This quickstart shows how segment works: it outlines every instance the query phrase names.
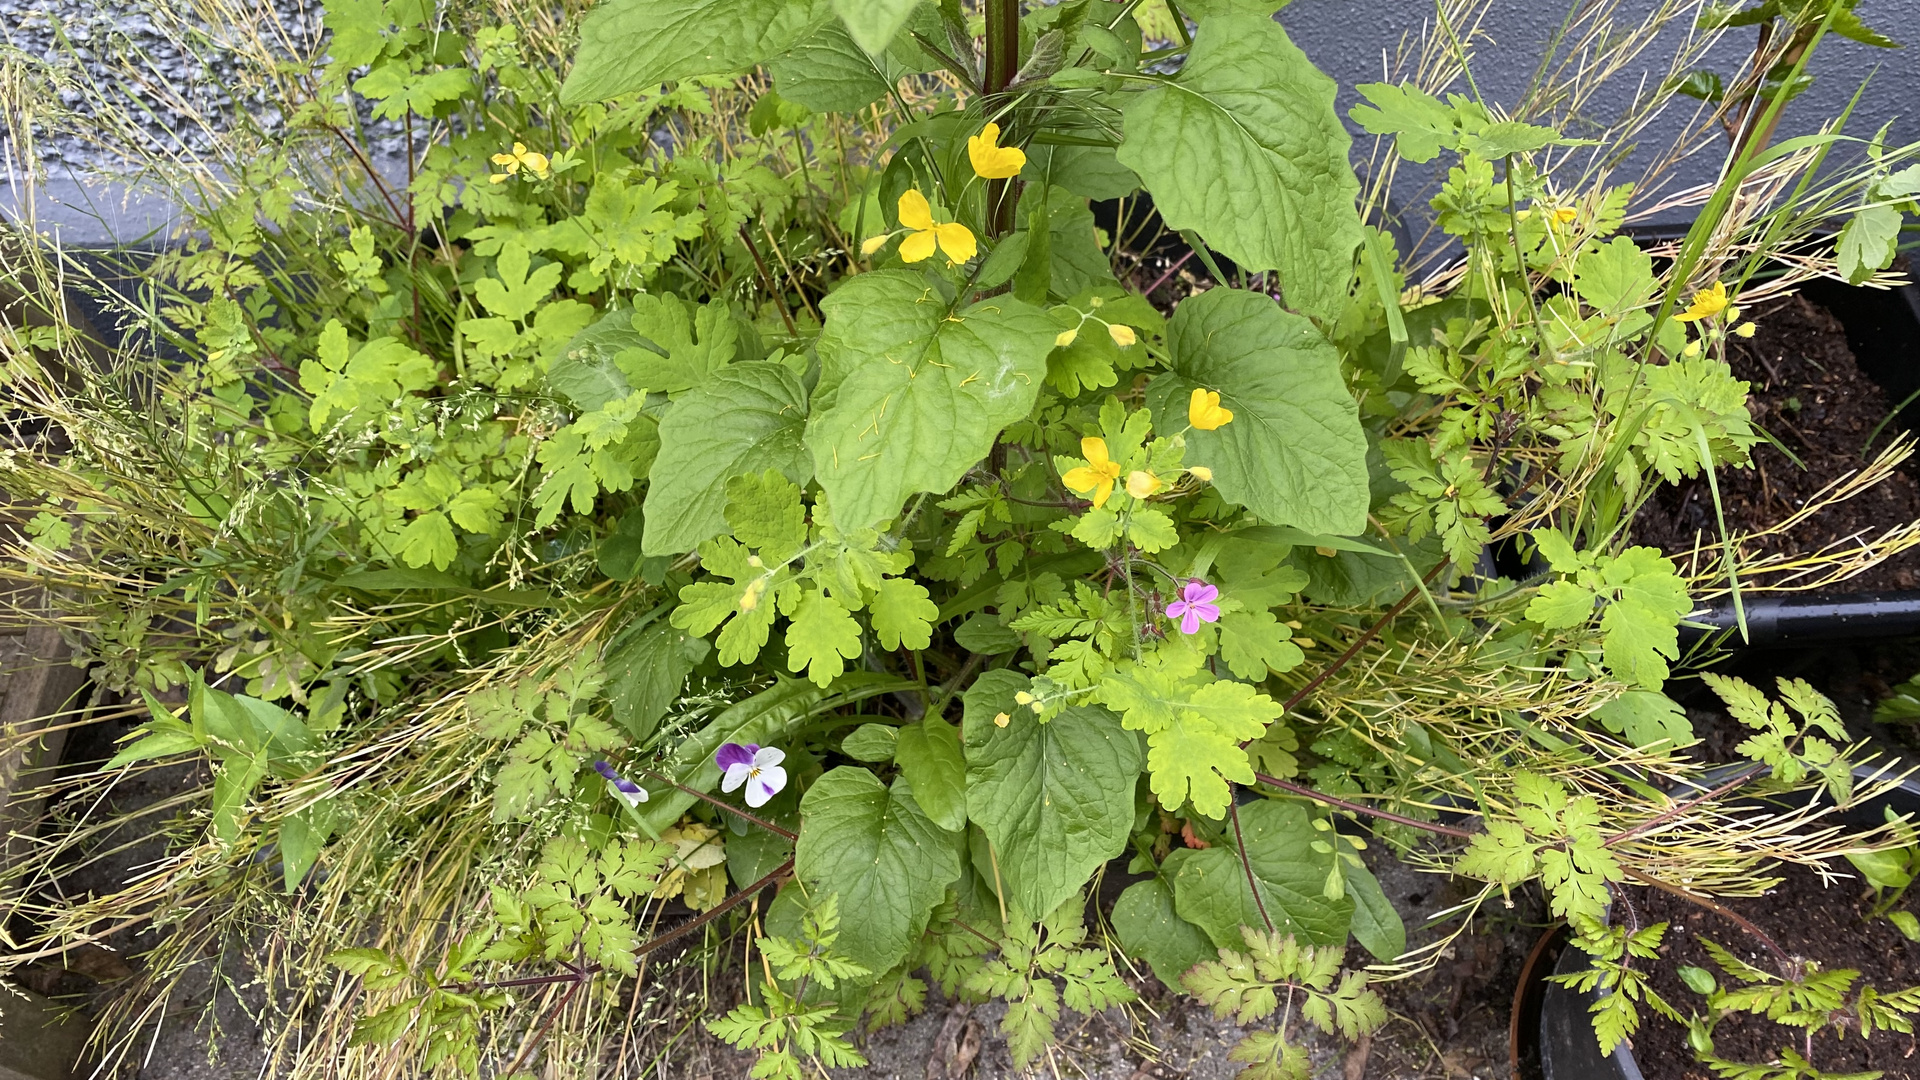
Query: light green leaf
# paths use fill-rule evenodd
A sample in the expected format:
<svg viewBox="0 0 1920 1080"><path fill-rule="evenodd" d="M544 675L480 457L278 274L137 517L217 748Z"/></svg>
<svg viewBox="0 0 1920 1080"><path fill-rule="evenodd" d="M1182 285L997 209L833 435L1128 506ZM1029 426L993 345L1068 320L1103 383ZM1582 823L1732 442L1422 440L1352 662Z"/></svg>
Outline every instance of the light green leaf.
<svg viewBox="0 0 1920 1080"><path fill-rule="evenodd" d="M1575 286L1582 300L1606 316L1617 316L1650 303L1655 283L1651 256L1628 237L1616 237L1597 249L1580 255L1575 265Z"/></svg>
<svg viewBox="0 0 1920 1080"><path fill-rule="evenodd" d="M1594 611L1596 598L1594 592L1570 579L1546 583L1529 603L1525 613L1527 618L1549 629L1562 629L1584 625L1591 617Z"/></svg>
<svg viewBox="0 0 1920 1080"><path fill-rule="evenodd" d="M473 294L492 315L511 320L523 320L548 296L559 282L564 268L558 262L550 262L530 271L530 253L517 241L503 245L496 261L495 270L496 277L482 278L473 284Z"/></svg>
<svg viewBox="0 0 1920 1080"><path fill-rule="evenodd" d="M922 0L832 0L833 8L856 43L871 54L884 51Z"/></svg>
<svg viewBox="0 0 1920 1080"><path fill-rule="evenodd" d="M1116 901L1110 921L1122 948L1128 955L1146 961L1163 984L1175 990L1181 987L1181 976L1195 965L1216 957L1216 950L1205 933L1176 913L1173 892L1157 877L1130 885Z"/></svg>
<svg viewBox="0 0 1920 1080"><path fill-rule="evenodd" d="M939 619L940 609L931 599L927 589L917 581L905 578L886 578L881 581L878 590L870 604L870 618L873 630L882 648L892 651L903 647L912 650L927 649L931 643L932 624Z"/></svg>
<svg viewBox="0 0 1920 1080"><path fill-rule="evenodd" d="M1442 148L1452 149L1457 143L1460 118L1456 110L1415 86L1363 82L1354 89L1371 104L1353 106L1348 115L1367 132L1377 135L1394 135L1400 156L1411 162L1422 163L1433 159Z"/></svg>
<svg viewBox="0 0 1920 1080"><path fill-rule="evenodd" d="M1867 280L1873 273L1890 265L1896 252L1902 220L1902 213L1896 207L1881 205L1861 209L1843 225L1836 243L1839 270L1850 284L1858 284Z"/></svg>
<svg viewBox="0 0 1920 1080"><path fill-rule="evenodd" d="M1291 630L1269 610L1228 612L1219 621L1220 655L1235 677L1255 682L1264 680L1270 671L1281 672L1289 670L1303 661L1304 655L1298 646L1290 642Z"/></svg>
<svg viewBox="0 0 1920 1080"><path fill-rule="evenodd" d="M399 538L399 555L408 566L419 567L430 564L437 570L446 570L458 553L458 547L451 523L445 513L435 510L416 517L401 532Z"/></svg>
<svg viewBox="0 0 1920 1080"><path fill-rule="evenodd" d="M812 477L812 460L801 444L807 413L806 394L793 372L782 364L761 361L729 365L677 400L659 424L660 446L646 499L642 550L645 555L676 555L725 530L726 481L739 474L776 468L795 484L806 484Z"/></svg>
<svg viewBox="0 0 1920 1080"><path fill-rule="evenodd" d="M1217 287L1182 303L1168 326L1173 370L1154 379L1147 392L1157 429L1171 433L1186 426L1190 394L1196 387L1217 392L1234 419L1213 431L1189 430L1186 463L1211 468L1214 485L1224 498L1244 506L1269 523L1293 525L1312 533L1356 534L1364 530L1369 502L1366 445L1355 402L1341 377L1339 355L1306 318L1285 311L1260 294Z"/></svg>
<svg viewBox="0 0 1920 1080"><path fill-rule="evenodd" d="M1271 18L1237 13L1205 19L1179 76L1137 95L1124 108L1125 135L1117 159L1141 178L1170 229L1194 229L1213 247L1247 271L1277 270L1290 308L1330 321L1344 305L1362 232L1356 205L1359 186L1348 160L1350 137L1334 110L1336 83L1316 68Z"/></svg>
<svg viewBox="0 0 1920 1080"><path fill-rule="evenodd" d="M581 26L581 46L561 90L562 103L575 104L605 100L664 82L696 76L736 74L787 50L827 20L831 13L828 0L611 0L597 6Z"/></svg>
<svg viewBox="0 0 1920 1080"><path fill-rule="evenodd" d="M694 305L667 294L642 294L634 298L630 324L636 335L653 345L649 348L625 349L616 354L615 359L631 385L674 395L701 385L734 359L738 346L738 327L725 303Z"/></svg>
<svg viewBox="0 0 1920 1080"><path fill-rule="evenodd" d="M1142 763L1137 738L1124 730L1112 714L1098 707L1070 706L1043 724L1032 709L1015 704L1015 694L1030 686L1026 678L1004 669L983 673L967 691L962 725L967 751L967 811L994 845L1007 895L1026 911L1051 911L1082 888L1095 869L1122 852L1133 823L1134 787ZM1009 718L1004 728L994 721L1002 713Z"/></svg>
<svg viewBox="0 0 1920 1080"><path fill-rule="evenodd" d="M1247 871L1236 852L1225 844L1202 850L1177 850L1166 859L1164 869L1172 877L1176 909L1181 917L1201 928L1218 948L1243 948L1242 925L1264 932L1269 918L1276 933L1293 934L1306 943L1325 945L1344 944L1355 907L1351 896L1332 901L1323 894L1326 871L1325 857L1314 853L1310 846L1316 834L1303 807L1270 800L1240 808L1240 822L1248 863L1260 890L1258 903L1248 883Z"/></svg>
<svg viewBox="0 0 1920 1080"><path fill-rule="evenodd" d="M1121 713L1125 727L1148 735L1147 767L1152 772L1151 785L1165 810L1177 811L1190 799L1196 812L1216 818L1229 806L1229 782L1252 783L1254 778L1247 754L1238 744L1260 737L1281 711L1277 703L1248 684L1217 680L1203 669L1200 653L1183 643L1166 643L1139 661L1124 661L1103 676L1097 688L1097 701Z"/></svg>
<svg viewBox="0 0 1920 1080"><path fill-rule="evenodd" d="M861 653L861 633L859 624L839 601L816 590L809 590L802 597L791 618L785 638L788 649L788 670L795 673L805 671L809 679L823 689L845 671L844 660L857 658Z"/></svg>
<svg viewBox="0 0 1920 1080"><path fill-rule="evenodd" d="M1030 412L1057 329L1043 313L1005 295L982 301L951 315L917 272L881 271L857 276L820 303L827 318L818 346L823 369L805 439L835 520L846 531L893 518L912 492L945 492L984 456L1003 427Z"/></svg>
<svg viewBox="0 0 1920 1080"><path fill-rule="evenodd" d="M864 768L843 766L827 772L807 791L801 802L802 825L796 852L796 873L809 888L838 895L841 910L859 915L843 923L834 951L873 972L887 972L905 957L961 870L957 838L931 822L900 779L889 789Z"/></svg>
<svg viewBox="0 0 1920 1080"><path fill-rule="evenodd" d="M894 756L910 786L916 801L933 821L943 829L956 832L965 827L967 810L967 765L961 749L959 732L954 726L937 717L929 716L920 722L900 727Z"/></svg>
<svg viewBox="0 0 1920 1080"><path fill-rule="evenodd" d="M1671 750L1691 744L1695 739L1693 728L1683 709L1662 693L1642 690L1630 690L1595 711L1592 715L1607 729L1623 736L1633 745L1644 748L1663 743L1665 749Z"/></svg>

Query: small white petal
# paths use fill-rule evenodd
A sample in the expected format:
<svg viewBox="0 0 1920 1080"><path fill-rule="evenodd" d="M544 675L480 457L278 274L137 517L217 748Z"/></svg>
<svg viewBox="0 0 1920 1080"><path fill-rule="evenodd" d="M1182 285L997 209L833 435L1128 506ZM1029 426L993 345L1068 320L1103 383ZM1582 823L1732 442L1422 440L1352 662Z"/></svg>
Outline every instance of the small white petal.
<svg viewBox="0 0 1920 1080"><path fill-rule="evenodd" d="M753 763L757 769L769 769L780 765L784 760L785 755L783 751L775 747L762 747L755 753Z"/></svg>
<svg viewBox="0 0 1920 1080"><path fill-rule="evenodd" d="M753 767L746 763L737 763L728 767L723 778L722 791L730 793L740 788L747 780L753 771Z"/></svg>

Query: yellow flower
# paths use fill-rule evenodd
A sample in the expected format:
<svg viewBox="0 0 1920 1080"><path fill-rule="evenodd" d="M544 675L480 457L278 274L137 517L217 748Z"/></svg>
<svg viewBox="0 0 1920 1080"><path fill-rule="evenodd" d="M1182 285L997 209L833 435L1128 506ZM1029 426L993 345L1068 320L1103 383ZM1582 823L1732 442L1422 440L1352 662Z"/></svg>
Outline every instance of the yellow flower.
<svg viewBox="0 0 1920 1080"><path fill-rule="evenodd" d="M1194 466L1187 469L1188 474L1198 481L1205 482L1210 482L1213 475L1210 468L1203 466Z"/></svg>
<svg viewBox="0 0 1920 1080"><path fill-rule="evenodd" d="M1016 176L1021 172L1026 161L1026 156L1022 150L1012 147L1002 147L997 145L1001 130L996 123L987 123L979 134L968 138L968 149L972 167L978 176L985 179L1004 179Z"/></svg>
<svg viewBox="0 0 1920 1080"><path fill-rule="evenodd" d="M1119 464L1110 460L1105 440L1096 436L1082 439L1081 448L1088 465L1070 470L1062 478L1067 487L1082 494L1090 493L1093 506L1099 508L1109 499L1121 471Z"/></svg>
<svg viewBox="0 0 1920 1080"><path fill-rule="evenodd" d="M1689 306L1685 312L1675 317L1676 321L1690 322L1713 317L1719 314L1728 307L1729 300L1724 283L1716 282L1709 288L1695 293Z"/></svg>
<svg viewBox="0 0 1920 1080"><path fill-rule="evenodd" d="M1189 421L1192 426L1201 430L1212 431L1232 421L1234 415L1232 411L1220 406L1220 393L1195 387L1190 397L1189 410Z"/></svg>
<svg viewBox="0 0 1920 1080"><path fill-rule="evenodd" d="M1117 346L1124 348L1133 345L1137 340L1137 336L1133 328L1122 324L1114 323L1107 326L1109 336Z"/></svg>
<svg viewBox="0 0 1920 1080"><path fill-rule="evenodd" d="M492 155L490 160L495 164L503 167L505 172L490 175L490 181L497 184L503 182L523 168L541 180L547 177L550 163L547 155L534 151L529 151L523 143L515 142L509 152Z"/></svg>
<svg viewBox="0 0 1920 1080"><path fill-rule="evenodd" d="M1560 227L1572 224L1578 218L1578 212L1574 208L1568 207L1554 208L1549 214L1549 224L1553 227Z"/></svg>
<svg viewBox="0 0 1920 1080"><path fill-rule="evenodd" d="M1076 340L1078 332L1078 327L1064 330L1057 334L1055 340L1055 347L1062 348L1069 346Z"/></svg>
<svg viewBox="0 0 1920 1080"><path fill-rule="evenodd" d="M890 238L890 234L881 234L869 238L862 243L861 250L862 256L869 256L884 246Z"/></svg>
<svg viewBox="0 0 1920 1080"><path fill-rule="evenodd" d="M1001 712L996 714L993 720L996 727L1004 728L1008 726L1011 718L1009 714L1005 712Z"/></svg>
<svg viewBox="0 0 1920 1080"><path fill-rule="evenodd" d="M898 199L899 221L912 233L901 243L900 252L902 260L909 263L923 261L934 253L936 245L955 263L965 263L977 254L976 240L970 230L957 223L937 223L933 220L929 201L916 189L910 189Z"/></svg>
<svg viewBox="0 0 1920 1080"><path fill-rule="evenodd" d="M1128 474L1125 485L1127 493L1136 499L1145 500L1165 487L1164 483L1150 471L1136 470Z"/></svg>

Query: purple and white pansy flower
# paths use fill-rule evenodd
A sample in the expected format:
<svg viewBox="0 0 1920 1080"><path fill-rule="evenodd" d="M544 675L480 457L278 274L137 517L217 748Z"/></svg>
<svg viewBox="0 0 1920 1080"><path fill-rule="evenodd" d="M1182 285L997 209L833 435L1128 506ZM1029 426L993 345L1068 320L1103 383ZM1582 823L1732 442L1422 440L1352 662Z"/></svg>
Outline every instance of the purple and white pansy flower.
<svg viewBox="0 0 1920 1080"><path fill-rule="evenodd" d="M759 808L786 786L787 774L781 764L784 760L784 752L778 748L729 742L720 747L715 756L716 763L723 771L722 790L731 793L745 785L745 801L751 807Z"/></svg>
<svg viewBox="0 0 1920 1080"><path fill-rule="evenodd" d="M648 792L641 786L619 775L613 767L605 761L595 761L594 766L595 770L606 779L609 790L617 797L623 800L631 807L648 800Z"/></svg>
<svg viewBox="0 0 1920 1080"><path fill-rule="evenodd" d="M1189 635L1197 633L1202 623L1214 623L1220 618L1220 611L1216 602L1219 596L1218 588L1198 578L1189 578L1182 591L1181 598L1170 603L1164 611L1169 619L1178 619L1181 631Z"/></svg>

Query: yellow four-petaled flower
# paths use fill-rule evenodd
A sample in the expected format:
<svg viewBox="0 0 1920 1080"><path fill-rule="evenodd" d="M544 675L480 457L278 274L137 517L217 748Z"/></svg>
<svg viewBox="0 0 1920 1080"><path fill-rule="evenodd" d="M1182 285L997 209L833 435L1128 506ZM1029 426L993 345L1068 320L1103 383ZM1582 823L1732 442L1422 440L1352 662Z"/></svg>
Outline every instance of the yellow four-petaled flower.
<svg viewBox="0 0 1920 1080"><path fill-rule="evenodd" d="M969 158L976 174L983 179L1004 179L1018 176L1027 161L1023 151L1014 147L1004 147L997 145L1001 130L997 123L987 123L980 133L968 139Z"/></svg>
<svg viewBox="0 0 1920 1080"><path fill-rule="evenodd" d="M977 254L977 243L971 231L957 222L934 222L930 203L918 189L909 189L898 199L898 220L909 234L900 246L900 256L905 263L921 262L935 253L936 247L956 263L965 263ZM870 255L885 245L896 232L871 237L862 244L862 254Z"/></svg>
<svg viewBox="0 0 1920 1080"><path fill-rule="evenodd" d="M504 182L524 168L535 177L546 179L551 163L546 155L528 149L523 143L514 142L510 151L493 155L490 160L495 164L503 167L505 171L490 175L490 181L496 184Z"/></svg>
<svg viewBox="0 0 1920 1080"><path fill-rule="evenodd" d="M1233 411L1220 406L1220 393L1196 387L1192 392L1189 403L1189 422L1193 427L1206 431L1213 431L1233 420Z"/></svg>
<svg viewBox="0 0 1920 1080"><path fill-rule="evenodd" d="M1710 288L1696 292L1688 308L1681 314L1675 316L1676 321L1685 322L1692 322L1717 316L1729 306L1729 298L1724 283L1716 281Z"/></svg>
<svg viewBox="0 0 1920 1080"><path fill-rule="evenodd" d="M1102 506L1110 497L1121 472L1120 465L1110 459L1107 446L1103 438L1088 437L1081 440L1082 455L1089 464L1069 470L1062 478L1068 488L1082 494L1090 494L1092 505L1097 508Z"/></svg>

